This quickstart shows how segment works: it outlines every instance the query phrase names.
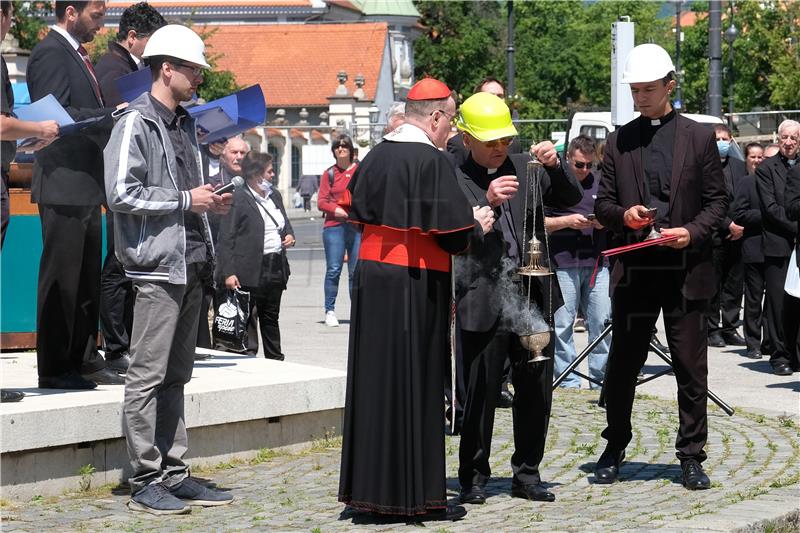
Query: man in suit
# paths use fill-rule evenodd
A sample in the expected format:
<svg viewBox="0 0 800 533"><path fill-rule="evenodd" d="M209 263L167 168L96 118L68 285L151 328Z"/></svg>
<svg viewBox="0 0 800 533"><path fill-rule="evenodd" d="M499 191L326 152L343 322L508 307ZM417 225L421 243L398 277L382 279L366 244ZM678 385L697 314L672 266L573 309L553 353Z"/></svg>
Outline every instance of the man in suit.
<svg viewBox="0 0 800 533"><path fill-rule="evenodd" d="M762 343L762 302L764 295L764 257L762 245L762 214L760 208L754 173L763 148L759 143L749 143L744 149L750 172L743 177L737 189L731 211L731 217L736 223L744 228L741 247L744 276L744 334L746 345L746 357L753 359L761 359L764 351Z"/></svg>
<svg viewBox="0 0 800 533"><path fill-rule="evenodd" d="M105 357L108 367L122 374L126 373L129 363L129 349L134 295L131 282L125 275L121 265L115 255L114 242L113 216L106 215L106 253L101 278L100 327L102 332ZM108 51L100 58L94 67L106 106L116 106L124 102L116 87L115 80L142 67L141 55L151 34L166 23L163 17L145 1L125 8L121 17L116 40L108 42Z"/></svg>
<svg viewBox="0 0 800 533"><path fill-rule="evenodd" d="M791 283L790 279L796 279L800 276L788 277L785 287L783 310L785 344L788 354L788 365L793 372L800 372L800 322L798 318L800 314L800 282ZM786 269L800 269L800 165L794 165L788 175L786 187L786 212L788 219L794 221L797 226L795 234L794 257L794 264L790 264Z"/></svg>
<svg viewBox="0 0 800 533"><path fill-rule="evenodd" d="M553 329L553 310L561 304L558 282L554 277L526 277L519 287L512 282L512 276L524 262L528 243L534 232L544 241L544 216L540 199L535 205L533 193L526 185L528 154L508 156L508 147L516 133L508 107L499 97L480 91L466 100L460 109L456 123L468 152L466 160L457 171L458 182L473 208L492 208L496 221L491 232L473 231L468 252L455 258L456 295L460 345L466 389L459 455L460 500L464 503L481 504L486 500L485 486L491 473L489 460L494 419L505 360L510 357L515 395L512 407L515 449L511 462L513 474L511 496L541 501L554 501L555 495L542 484L539 469L549 422L552 399L554 341L552 337L545 350L550 360L529 363L530 353L521 345L520 336ZM570 206L579 202L584 194L575 178L565 174L552 142L544 142L532 147L533 152L546 169L541 172L541 188L544 203ZM514 320L518 315L525 315L525 320Z"/></svg>
<svg viewBox="0 0 800 533"><path fill-rule="evenodd" d="M700 465L706 458L704 448L707 437L707 305L714 292L714 271L711 252L711 236L727 213L728 197L714 134L706 128L675 113L669 99L675 86L674 69L670 55L657 44L635 46L626 60L622 82L629 83L633 99L642 115L612 133L606 145L602 177L595 208L597 219L623 242L641 242L653 223L670 242L618 255L611 273L613 330L612 345L605 382L608 424L602 435L608 442L594 469L596 483L611 483L617 479L626 448L632 437L631 415L638 372L646 360L652 327L663 310L666 336L670 348L678 388L679 426L676 448L683 472L682 483L688 489L708 489L712 484Z"/></svg>
<svg viewBox="0 0 800 533"><path fill-rule="evenodd" d="M737 332L743 292L743 270L741 258L741 250L743 227L733 221L730 209L712 239L712 253L716 274L716 291L710 302L709 317L709 346L722 347L727 345L736 346L745 346L745 341ZM732 139L730 129L722 124L716 124L714 128L717 146L720 156L730 206L732 206L735 194L746 172L745 163L728 155Z"/></svg>
<svg viewBox="0 0 800 533"><path fill-rule="evenodd" d="M97 329L100 296L101 220L100 206L105 200L103 189L103 149L111 127L111 119L107 118L77 134L63 136L36 154L31 191L31 201L38 204L42 227L43 247L39 270L37 312L37 357L40 388L89 389L99 384L121 384L125 381L115 372L109 369L97 350ZM104 1L58 1L55 6L56 24L42 41L34 47L28 64L27 79L32 101L53 94L74 120L108 117L114 109L105 106L97 79L83 44L92 41L96 32L101 28L106 9Z"/></svg>
<svg viewBox="0 0 800 533"><path fill-rule="evenodd" d="M762 212L762 242L765 266L765 299L764 303L765 347L770 352L770 363L776 375L790 375L792 371L789 354L785 341L783 323L783 311L784 288L788 263L797 229L798 223L787 218L785 206L785 192L788 172L798 163L798 150L800 146L800 123L793 120L785 120L779 125L778 134L779 152L763 161L756 170L756 181L760 207Z"/></svg>

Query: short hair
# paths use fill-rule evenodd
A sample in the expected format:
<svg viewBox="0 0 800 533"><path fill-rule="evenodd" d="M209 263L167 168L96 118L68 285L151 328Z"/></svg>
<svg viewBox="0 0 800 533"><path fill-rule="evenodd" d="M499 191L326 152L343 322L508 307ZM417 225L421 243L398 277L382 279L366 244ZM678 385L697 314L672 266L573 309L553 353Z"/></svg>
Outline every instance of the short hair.
<svg viewBox="0 0 800 533"><path fill-rule="evenodd" d="M126 39L130 30L134 30L139 35L143 37L151 35L158 29L166 24L164 17L146 2L140 2L130 6L124 10L120 19L117 40L120 41Z"/></svg>
<svg viewBox="0 0 800 533"><path fill-rule="evenodd" d="M730 129L725 125L720 123L716 123L714 127L715 134L721 132L727 133L728 136L732 137L732 133Z"/></svg>
<svg viewBox="0 0 800 533"><path fill-rule="evenodd" d="M386 116L387 122L389 122L393 116L400 115L405 115L405 109L406 105L404 102L396 101L390 105L388 111L387 109Z"/></svg>
<svg viewBox="0 0 800 533"><path fill-rule="evenodd" d="M429 100L409 100L406 102L405 113L407 117L425 118L434 112L442 109L450 98L454 98L452 94L445 98Z"/></svg>
<svg viewBox="0 0 800 533"><path fill-rule="evenodd" d="M505 93L505 85L500 80L495 77L491 76L486 76L482 80L478 82L474 89L473 94L478 93L482 91L483 86L489 83L498 83L502 88Z"/></svg>
<svg viewBox="0 0 800 533"><path fill-rule="evenodd" d="M779 126L777 131L778 131L779 136L784 129L789 128L800 129L800 123L794 120L788 119L782 121Z"/></svg>
<svg viewBox="0 0 800 533"><path fill-rule="evenodd" d="M55 0L55 16L57 21L63 21L66 15L66 10L69 5L73 6L79 13L83 11L88 5L90 3L89 0Z"/></svg>
<svg viewBox="0 0 800 533"><path fill-rule="evenodd" d="M8 16L10 12L10 10L12 6L12 1L10 0L0 0L0 11L2 11L3 15Z"/></svg>
<svg viewBox="0 0 800 533"><path fill-rule="evenodd" d="M343 146L347 148L349 153L349 158L352 163L355 156L355 150L354 145L352 139L347 135L343 134L340 135L332 141L331 148L332 154L333 152L335 156L335 150L339 147Z"/></svg>
<svg viewBox="0 0 800 533"><path fill-rule="evenodd" d="M596 144L593 138L584 134L580 134L571 140L568 146L567 154L570 156L574 155L577 150L593 158L596 156Z"/></svg>
<svg viewBox="0 0 800 533"><path fill-rule="evenodd" d="M270 154L251 150L242 158L241 165L242 173L245 179L250 180L263 174L272 162L273 158Z"/></svg>
<svg viewBox="0 0 800 533"><path fill-rule="evenodd" d="M751 142L747 144L746 144L744 152L745 152L745 157L747 157L748 156L751 149L756 148L764 149L764 147L761 143L757 142Z"/></svg>
<svg viewBox="0 0 800 533"><path fill-rule="evenodd" d="M675 73L674 71L670 71L664 78L662 78L663 85L665 85L665 86L671 81L675 79Z"/></svg>

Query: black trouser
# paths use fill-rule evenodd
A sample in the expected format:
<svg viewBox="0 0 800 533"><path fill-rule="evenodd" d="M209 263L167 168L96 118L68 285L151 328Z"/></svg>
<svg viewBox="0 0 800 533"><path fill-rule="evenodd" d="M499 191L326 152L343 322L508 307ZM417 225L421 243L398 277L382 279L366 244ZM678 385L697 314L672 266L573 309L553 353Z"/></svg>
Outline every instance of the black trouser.
<svg viewBox="0 0 800 533"><path fill-rule="evenodd" d="M800 318L800 299L784 293L783 312L784 310L783 323L785 338L785 346L787 350L786 360L780 361L789 364L793 371L800 371Z"/></svg>
<svg viewBox="0 0 800 533"><path fill-rule="evenodd" d="M259 287L246 288L250 293L250 316L248 322L248 343L247 352L251 354L258 354L258 336L256 324L256 317L261 331L261 336L264 347L264 354L266 358L282 360L284 356L281 350L281 343L279 325L279 316L282 294L285 289L285 278L283 272L283 256L279 253L271 253L263 256L262 260Z"/></svg>
<svg viewBox="0 0 800 533"><path fill-rule="evenodd" d="M459 481L463 488L485 484L492 473L489 464L495 410L499 396L498 392L502 381L504 363L509 354L512 361L512 382L515 394L512 408L515 450L511 460L514 478L524 484L540 484L539 465L543 456L552 403L553 358L554 344L552 340L544 352L552 359L539 363L527 363L530 354L521 347L517 336L511 333L497 331L496 325L488 332L461 331L461 338L467 397L465 401L459 455Z"/></svg>
<svg viewBox="0 0 800 533"><path fill-rule="evenodd" d="M120 357L123 353L128 351L130 346L130 332L132 327L133 309L135 297L131 280L126 277L123 266L117 259L115 255L113 232L113 216L112 212L106 212L106 236L107 248L101 276L100 328L103 338L103 344L107 360L112 360Z"/></svg>
<svg viewBox="0 0 800 533"><path fill-rule="evenodd" d="M781 362L787 362L787 351L784 343L783 316L784 286L786 277L789 257L772 257L766 256L764 265L765 293L763 317L764 333L764 345L770 349L770 363L774 365Z"/></svg>
<svg viewBox="0 0 800 533"><path fill-rule="evenodd" d="M311 196L304 196L306 195L302 196L303 201L303 205L304 211L310 211L311 207Z"/></svg>
<svg viewBox="0 0 800 533"><path fill-rule="evenodd" d="M612 342L605 382L607 426L602 435L608 442L608 447L614 450L623 450L632 439L631 416L638 373L646 361L652 328L662 309L664 314L665 333L673 361L673 368L678 387L679 427L676 445L678 459L691 458L702 461L707 457L703 449L707 438L707 300L686 300L681 293L683 274L676 270L645 268L632 268L628 266L623 279L616 285L612 298L612 315L614 319Z"/></svg>
<svg viewBox="0 0 800 533"><path fill-rule="evenodd" d="M102 236L100 206L64 206L39 204L42 229L43 248L40 262L37 297L37 368L39 376L54 377L70 372L90 373L105 368L105 362L96 350L99 314Z"/></svg>
<svg viewBox="0 0 800 533"><path fill-rule="evenodd" d="M215 290L212 284L203 280L202 292L200 306L196 343L197 347L210 349L215 347L211 335L209 323L209 310L213 308Z"/></svg>
<svg viewBox="0 0 800 533"><path fill-rule="evenodd" d="M722 239L718 242L715 240L712 250L717 283L714 297L710 300L708 322L708 333L733 333L740 324L740 311L742 302L743 286L743 265L741 259L741 240L733 241Z"/></svg>
<svg viewBox="0 0 800 533"><path fill-rule="evenodd" d="M767 344L765 339L762 343L762 302L764 295L764 263L744 263L744 270L745 285L744 292L744 335L748 352L759 352L768 354L774 351L774 347Z"/></svg>

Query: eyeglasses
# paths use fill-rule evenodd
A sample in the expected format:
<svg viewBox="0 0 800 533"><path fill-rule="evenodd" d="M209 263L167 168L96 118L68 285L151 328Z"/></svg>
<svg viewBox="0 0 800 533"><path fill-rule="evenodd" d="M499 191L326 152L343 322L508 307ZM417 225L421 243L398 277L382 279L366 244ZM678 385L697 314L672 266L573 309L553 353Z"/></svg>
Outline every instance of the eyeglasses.
<svg viewBox="0 0 800 533"><path fill-rule="evenodd" d="M175 68L185 68L189 69L193 77L197 77L201 75L204 70L200 67L196 67L186 63L175 61L170 61Z"/></svg>
<svg viewBox="0 0 800 533"><path fill-rule="evenodd" d="M509 146L513 141L514 137L506 137L498 139L489 141L482 142L483 145L488 148L493 148L501 146Z"/></svg>
<svg viewBox="0 0 800 533"><path fill-rule="evenodd" d="M590 169L594 165L592 164L594 163L590 162L573 161L571 162L575 167L577 169Z"/></svg>
<svg viewBox="0 0 800 533"><path fill-rule="evenodd" d="M431 117L434 113L438 112L445 116L447 118L449 118L449 122L451 125L455 125L456 119L456 115L455 113L451 115L445 111L441 109L436 110L430 113Z"/></svg>

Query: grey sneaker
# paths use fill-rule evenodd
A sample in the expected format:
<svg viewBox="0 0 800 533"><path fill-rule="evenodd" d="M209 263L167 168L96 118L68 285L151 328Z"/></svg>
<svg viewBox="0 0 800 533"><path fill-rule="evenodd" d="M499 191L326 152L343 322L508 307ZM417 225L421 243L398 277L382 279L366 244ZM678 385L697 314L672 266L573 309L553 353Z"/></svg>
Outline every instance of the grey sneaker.
<svg viewBox="0 0 800 533"><path fill-rule="evenodd" d="M169 490L160 483L155 483L147 486L132 496L131 500L128 503L128 507L133 511L145 512L156 515L177 514L187 514L191 512L191 508L179 499L172 495Z"/></svg>
<svg viewBox="0 0 800 533"><path fill-rule="evenodd" d="M203 506L219 506L229 504L233 501L233 496L228 493L206 487L202 485L189 476L180 483L169 489L171 494L175 497L183 500L190 505Z"/></svg>

